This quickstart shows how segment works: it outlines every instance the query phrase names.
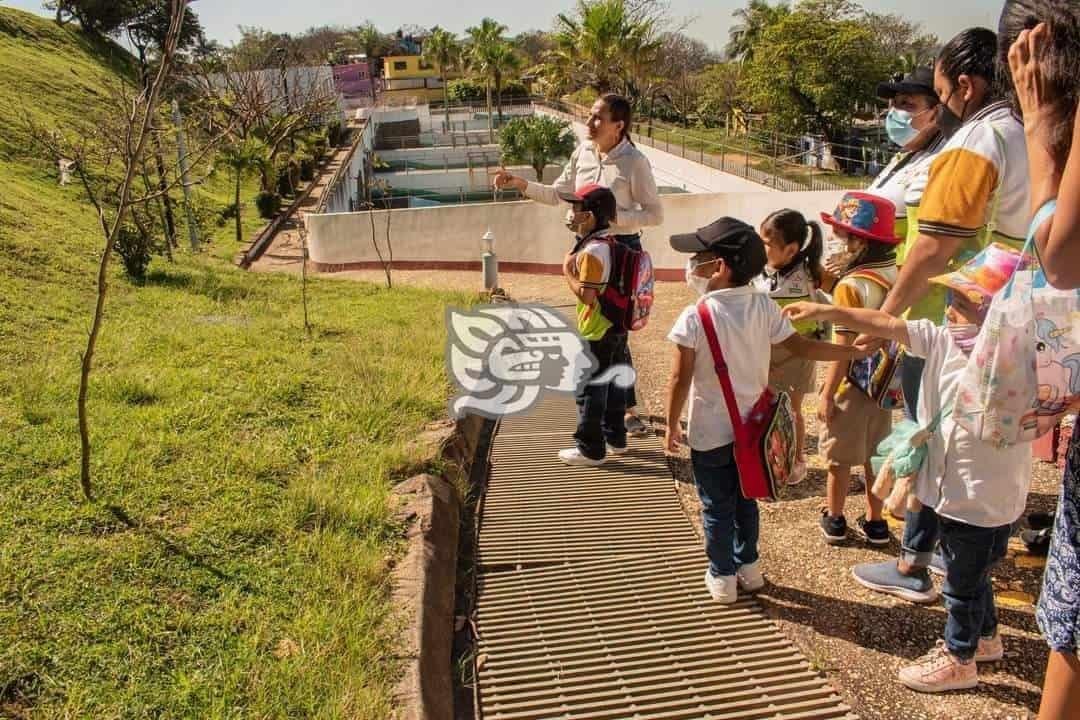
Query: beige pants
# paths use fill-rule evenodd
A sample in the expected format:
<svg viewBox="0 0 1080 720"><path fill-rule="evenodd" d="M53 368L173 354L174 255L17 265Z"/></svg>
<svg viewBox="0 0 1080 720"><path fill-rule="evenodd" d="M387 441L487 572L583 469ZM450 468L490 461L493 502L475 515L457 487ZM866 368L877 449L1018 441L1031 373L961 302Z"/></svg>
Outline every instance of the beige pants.
<svg viewBox="0 0 1080 720"><path fill-rule="evenodd" d="M837 394L835 404L836 411L831 420L822 426L819 437L819 452L830 465L860 466L867 463L876 452L877 446L891 433L891 413L877 406L875 402L845 380Z"/></svg>

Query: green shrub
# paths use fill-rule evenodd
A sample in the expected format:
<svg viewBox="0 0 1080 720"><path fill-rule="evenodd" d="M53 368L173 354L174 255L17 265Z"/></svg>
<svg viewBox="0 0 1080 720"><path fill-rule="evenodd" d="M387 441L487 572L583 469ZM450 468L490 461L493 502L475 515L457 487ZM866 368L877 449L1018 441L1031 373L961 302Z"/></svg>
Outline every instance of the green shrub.
<svg viewBox="0 0 1080 720"><path fill-rule="evenodd" d="M345 130L341 121L336 120L329 122L326 128L327 140L330 147L338 147L343 144Z"/></svg>
<svg viewBox="0 0 1080 720"><path fill-rule="evenodd" d="M265 219L272 219L280 210L282 202L281 196L276 193L262 191L256 195L255 200L256 206L261 217Z"/></svg>
<svg viewBox="0 0 1080 720"><path fill-rule="evenodd" d="M309 154L302 154L294 156L299 168L299 179L305 182L309 182L314 179L315 171L315 157Z"/></svg>
<svg viewBox="0 0 1080 720"><path fill-rule="evenodd" d="M145 280L147 269L152 259L154 244L152 239L132 224L125 223L118 228L113 250L120 258L128 276L135 281L141 283Z"/></svg>

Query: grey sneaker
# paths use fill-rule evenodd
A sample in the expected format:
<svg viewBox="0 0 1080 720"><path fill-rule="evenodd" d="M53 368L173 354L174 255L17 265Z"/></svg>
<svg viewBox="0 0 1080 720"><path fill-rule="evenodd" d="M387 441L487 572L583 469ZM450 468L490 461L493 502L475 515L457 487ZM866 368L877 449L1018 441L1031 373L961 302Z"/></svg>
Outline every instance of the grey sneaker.
<svg viewBox="0 0 1080 720"><path fill-rule="evenodd" d="M895 560L879 563L869 563L857 565L852 569L852 574L858 583L874 591L890 594L915 603L927 603L935 601L938 597L938 592L930 579L927 571L923 569L913 576L900 573Z"/></svg>
<svg viewBox="0 0 1080 720"><path fill-rule="evenodd" d="M636 415L628 415L625 420L627 434L632 437L646 437L648 434L648 426Z"/></svg>

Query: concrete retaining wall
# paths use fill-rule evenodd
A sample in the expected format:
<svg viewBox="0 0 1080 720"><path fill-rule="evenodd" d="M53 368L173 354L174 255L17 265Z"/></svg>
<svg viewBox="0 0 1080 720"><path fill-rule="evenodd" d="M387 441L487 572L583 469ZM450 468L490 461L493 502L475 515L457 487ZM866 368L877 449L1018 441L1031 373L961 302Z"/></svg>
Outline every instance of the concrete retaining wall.
<svg viewBox="0 0 1080 720"><path fill-rule="evenodd" d="M572 240L563 223L566 207L552 207L529 201L464 205L375 212L375 229L380 248L385 244L386 222L390 221L395 263L400 268L478 269L482 235L489 228L496 234L496 251L502 268L508 271L557 272ZM665 221L661 227L646 229L642 239L663 279L680 277L687 257L671 251L666 240L671 234L693 230L727 214L757 225L772 211L789 206L816 220L820 211L831 211L842 195L838 192L781 193L763 191L752 193L664 195ZM320 270L329 271L379 266L372 242L370 220L366 212L308 216L310 258Z"/></svg>

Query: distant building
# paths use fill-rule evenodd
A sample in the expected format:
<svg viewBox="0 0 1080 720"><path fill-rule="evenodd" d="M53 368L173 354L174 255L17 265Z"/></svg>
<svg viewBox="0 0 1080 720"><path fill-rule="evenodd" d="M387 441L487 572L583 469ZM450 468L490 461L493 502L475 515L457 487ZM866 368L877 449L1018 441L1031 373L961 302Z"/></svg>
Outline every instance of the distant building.
<svg viewBox="0 0 1080 720"><path fill-rule="evenodd" d="M376 96L381 88L381 79L373 77L371 65L365 56L350 56L348 64L333 66L333 77L337 90L341 93L346 112L359 108L372 106Z"/></svg>
<svg viewBox="0 0 1080 720"><path fill-rule="evenodd" d="M421 102L428 100L441 100L443 96L443 87L438 67L434 64L425 62L421 55L398 55L383 58L383 74L381 98L389 104L398 104L414 99ZM457 73L450 72L448 78L458 77Z"/></svg>

